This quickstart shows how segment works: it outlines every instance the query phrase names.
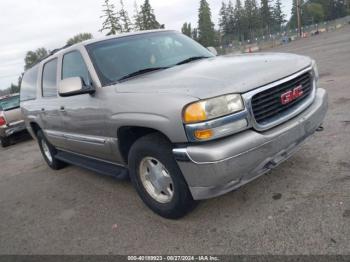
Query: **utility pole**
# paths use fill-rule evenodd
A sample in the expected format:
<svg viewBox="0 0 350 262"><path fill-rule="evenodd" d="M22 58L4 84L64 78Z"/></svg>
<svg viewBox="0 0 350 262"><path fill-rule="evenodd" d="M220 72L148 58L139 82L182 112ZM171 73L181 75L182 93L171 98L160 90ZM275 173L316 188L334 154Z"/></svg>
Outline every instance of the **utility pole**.
<svg viewBox="0 0 350 262"><path fill-rule="evenodd" d="M300 0L296 0L297 17L298 31L299 37L302 37L301 22L301 7Z"/></svg>

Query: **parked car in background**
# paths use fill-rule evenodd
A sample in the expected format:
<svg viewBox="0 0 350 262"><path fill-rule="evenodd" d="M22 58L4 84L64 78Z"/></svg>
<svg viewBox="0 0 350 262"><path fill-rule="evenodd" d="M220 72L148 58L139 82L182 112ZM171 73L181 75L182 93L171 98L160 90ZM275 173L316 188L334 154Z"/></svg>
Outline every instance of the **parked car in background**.
<svg viewBox="0 0 350 262"><path fill-rule="evenodd" d="M1 146L6 147L10 145L10 137L15 134L25 130L26 128L22 115L20 107L20 98L19 94L14 94L6 96L0 97L0 134Z"/></svg>
<svg viewBox="0 0 350 262"><path fill-rule="evenodd" d="M59 50L43 60L24 74L21 90L21 105L27 128L37 141L44 159L52 169L59 169L66 163L76 164L98 172L123 178L129 175L133 184L144 203L159 215L169 218L178 218L192 210L198 200L215 197L233 190L253 180L277 166L292 155L308 137L320 127L327 111L327 92L318 87L318 73L315 61L305 56L274 53L225 56L218 57L195 41L175 31L162 30L124 34L99 40L92 40Z"/></svg>

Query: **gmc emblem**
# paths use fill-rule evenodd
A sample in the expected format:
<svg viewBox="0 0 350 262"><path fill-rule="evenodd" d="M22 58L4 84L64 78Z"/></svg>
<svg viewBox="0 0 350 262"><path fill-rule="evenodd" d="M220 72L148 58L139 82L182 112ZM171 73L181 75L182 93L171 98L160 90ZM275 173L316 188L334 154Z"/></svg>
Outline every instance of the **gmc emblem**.
<svg viewBox="0 0 350 262"><path fill-rule="evenodd" d="M290 90L286 92L281 95L281 104L284 105L289 103L295 100L301 96L303 95L302 85L300 85L291 90Z"/></svg>

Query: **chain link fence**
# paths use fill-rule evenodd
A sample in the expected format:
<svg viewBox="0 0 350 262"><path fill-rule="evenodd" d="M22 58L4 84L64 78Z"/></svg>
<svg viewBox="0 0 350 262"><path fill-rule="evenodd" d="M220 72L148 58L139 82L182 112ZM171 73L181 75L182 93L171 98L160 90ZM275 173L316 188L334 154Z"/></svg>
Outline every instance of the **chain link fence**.
<svg viewBox="0 0 350 262"><path fill-rule="evenodd" d="M300 39L298 35L298 29L292 29L273 34L263 36L241 42L237 41L234 41L228 45L220 46L216 48L220 55L229 54L251 52L256 52L262 50L272 48L281 45L287 44L292 41ZM310 37L327 32L337 30L343 27L343 26L350 25L350 15L342 18L330 21L323 22L302 27L302 38L306 38Z"/></svg>

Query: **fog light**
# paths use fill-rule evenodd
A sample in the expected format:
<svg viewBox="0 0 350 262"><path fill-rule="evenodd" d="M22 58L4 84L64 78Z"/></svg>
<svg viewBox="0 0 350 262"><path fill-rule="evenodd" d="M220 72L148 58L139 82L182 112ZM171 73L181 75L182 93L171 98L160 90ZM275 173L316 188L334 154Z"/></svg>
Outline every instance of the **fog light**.
<svg viewBox="0 0 350 262"><path fill-rule="evenodd" d="M212 138L213 136L213 131L211 129L208 129L204 130L196 130L194 133L195 137L199 140L207 140Z"/></svg>

